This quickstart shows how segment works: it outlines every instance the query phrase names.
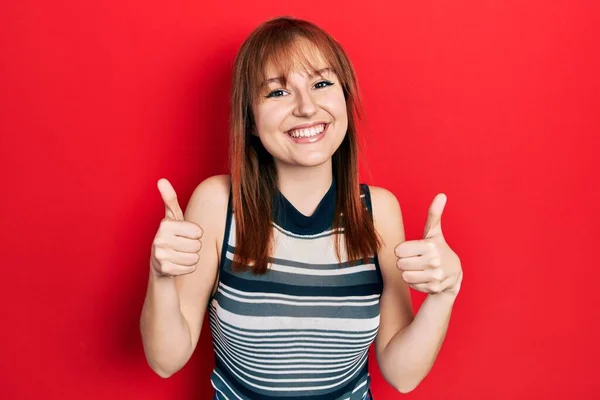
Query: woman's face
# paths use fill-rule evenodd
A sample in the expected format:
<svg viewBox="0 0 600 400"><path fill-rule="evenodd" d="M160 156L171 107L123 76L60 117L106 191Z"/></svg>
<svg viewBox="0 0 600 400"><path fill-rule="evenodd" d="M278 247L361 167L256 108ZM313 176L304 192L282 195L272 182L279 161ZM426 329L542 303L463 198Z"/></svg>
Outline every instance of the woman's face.
<svg viewBox="0 0 600 400"><path fill-rule="evenodd" d="M328 66L320 55L316 59L310 60L317 70L321 70L322 77L312 71L312 76L306 73L301 66L295 66L288 76L286 88L277 77L277 72L269 64L266 71L267 80L258 100L253 106L253 113L257 131L253 134L258 136L266 150L274 157L276 163L294 166L314 166L323 164L329 160L342 142L347 131L348 123L346 104L341 84L333 70L326 70Z"/></svg>

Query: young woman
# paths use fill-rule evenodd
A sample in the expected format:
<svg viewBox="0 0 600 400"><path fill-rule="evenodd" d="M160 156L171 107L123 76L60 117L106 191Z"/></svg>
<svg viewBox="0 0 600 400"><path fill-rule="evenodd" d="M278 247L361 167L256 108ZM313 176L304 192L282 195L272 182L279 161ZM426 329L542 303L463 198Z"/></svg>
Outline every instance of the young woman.
<svg viewBox="0 0 600 400"><path fill-rule="evenodd" d="M183 367L194 352L208 308L216 365L211 377L216 399L371 399L367 351L374 340L380 370L387 381L400 392L412 391L429 372L441 346L462 278L461 261L445 242L441 229L441 215L447 198L440 193L431 204L423 240L405 241L400 205L394 195L385 189L358 183L357 121L360 103L354 71L343 49L331 36L310 22L291 18L277 18L261 24L242 45L234 65L231 101L231 175L211 176L195 188L184 215L178 204L175 192L167 179L157 182L167 210L152 245L148 290L141 317L141 332L148 364L163 378L171 375ZM412 310L409 287L429 294L415 317Z"/></svg>

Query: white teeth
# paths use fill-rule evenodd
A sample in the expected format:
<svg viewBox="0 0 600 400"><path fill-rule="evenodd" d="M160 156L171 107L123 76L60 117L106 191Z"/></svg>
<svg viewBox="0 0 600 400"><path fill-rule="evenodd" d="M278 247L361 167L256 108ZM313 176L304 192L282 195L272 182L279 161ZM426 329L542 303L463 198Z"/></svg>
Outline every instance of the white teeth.
<svg viewBox="0 0 600 400"><path fill-rule="evenodd" d="M315 136L320 133L325 129L325 124L318 124L320 125L306 129L300 129L289 132L290 136L295 137L293 138L304 137L310 137Z"/></svg>

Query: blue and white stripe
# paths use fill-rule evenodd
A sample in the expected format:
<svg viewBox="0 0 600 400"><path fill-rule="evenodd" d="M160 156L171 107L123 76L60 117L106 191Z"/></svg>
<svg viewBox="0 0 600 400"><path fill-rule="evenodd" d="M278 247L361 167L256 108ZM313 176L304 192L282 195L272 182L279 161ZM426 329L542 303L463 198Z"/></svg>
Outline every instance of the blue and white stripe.
<svg viewBox="0 0 600 400"><path fill-rule="evenodd" d="M216 399L253 399L343 399L352 400L365 399L370 385L367 362L369 348L377 334L379 323L379 303L382 287L381 276L375 255L366 263L359 261L347 262L347 255L342 251L342 266L338 265L334 245L337 235L343 235L343 229L299 234L292 224L283 226L273 221L274 246L268 273L257 276L250 271L232 272L232 261L235 248L235 224L230 203L223 255L217 292L209 304L209 316L214 348L216 365L211 377ZM330 190L322 202L333 202L335 191ZM367 199L367 208L371 210L367 187Z"/></svg>

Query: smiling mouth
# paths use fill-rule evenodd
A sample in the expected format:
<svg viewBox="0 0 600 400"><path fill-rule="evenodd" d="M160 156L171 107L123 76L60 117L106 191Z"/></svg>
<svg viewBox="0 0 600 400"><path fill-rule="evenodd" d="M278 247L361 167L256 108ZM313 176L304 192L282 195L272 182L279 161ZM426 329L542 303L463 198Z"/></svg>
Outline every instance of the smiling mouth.
<svg viewBox="0 0 600 400"><path fill-rule="evenodd" d="M292 130L286 132L289 136L296 139L301 138L309 138L317 136L327 129L328 123L322 123L309 128L300 129Z"/></svg>

